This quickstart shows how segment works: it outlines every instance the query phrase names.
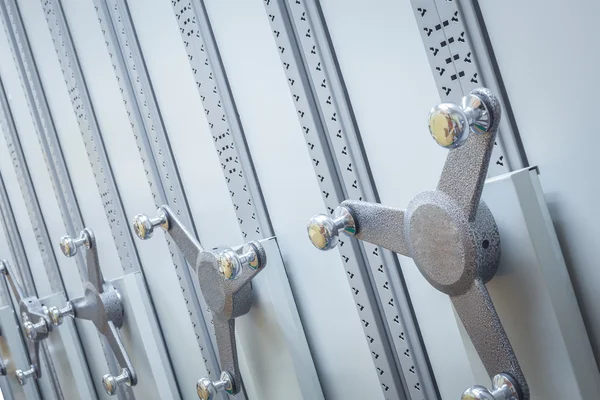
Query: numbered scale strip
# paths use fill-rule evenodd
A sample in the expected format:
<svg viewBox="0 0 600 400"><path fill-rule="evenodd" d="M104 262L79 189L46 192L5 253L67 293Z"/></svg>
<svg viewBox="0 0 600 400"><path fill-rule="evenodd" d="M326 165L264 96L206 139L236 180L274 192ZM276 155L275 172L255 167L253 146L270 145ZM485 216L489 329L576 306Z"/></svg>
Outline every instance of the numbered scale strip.
<svg viewBox="0 0 600 400"><path fill-rule="evenodd" d="M294 102L328 211L331 215L337 205L345 199L355 199L375 202L379 201L369 170L355 122L319 6L313 1L285 1L265 0L265 6ZM344 263L382 387L383 394L388 398L433 399L439 397L428 362L397 260L392 254L369 244L362 245L340 238L339 252Z"/></svg>
<svg viewBox="0 0 600 400"><path fill-rule="evenodd" d="M73 42L61 5L57 0L42 0L42 5L68 90L72 104L94 174L97 186L103 201L104 208L121 262L125 273L141 271L140 259L133 238L130 225L127 219L115 181L111 166L109 162L99 127Z"/></svg>
<svg viewBox="0 0 600 400"><path fill-rule="evenodd" d="M156 207L168 204L173 212L197 235L190 210L162 118L135 32L128 6L123 0L93 0L123 99L154 200ZM179 248L165 235L190 316L209 376L215 379L219 377L219 369L214 328L211 323L212 317L191 268L187 264Z"/></svg>
<svg viewBox="0 0 600 400"><path fill-rule="evenodd" d="M461 11L457 0L411 0L413 9L438 90L442 101L460 103L461 98L475 88L485 86L499 94L506 94L499 76L494 69L493 54L487 45L487 35L480 15L477 15L476 2L461 2ZM518 131L506 95L501 95L501 102L506 115L502 118L496 144L493 151L489 169L488 176L496 176L528 165L519 137ZM468 30L462 11L467 13L472 21Z"/></svg>

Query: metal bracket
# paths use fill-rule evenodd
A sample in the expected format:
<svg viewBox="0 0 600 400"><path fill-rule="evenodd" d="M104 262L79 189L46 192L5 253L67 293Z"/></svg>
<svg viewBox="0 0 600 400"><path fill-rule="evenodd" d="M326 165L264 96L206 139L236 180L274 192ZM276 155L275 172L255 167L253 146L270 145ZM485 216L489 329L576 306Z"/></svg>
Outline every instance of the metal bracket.
<svg viewBox="0 0 600 400"><path fill-rule="evenodd" d="M121 340L118 329L122 327L124 312L123 303L120 295L114 286L104 281L103 275L99 264L99 260L94 233L86 227L76 240L68 236L61 238L60 246L64 256L71 257L76 254L78 248L84 246L88 251L86 255L86 261L88 273L88 280L84 285L84 296L68 301L63 308L53 307L47 309L48 319L54 327L62 324L65 316L92 321L100 334L105 336L121 368L120 375L105 374L102 380L105 391L111 395L116 394L119 386L124 383L134 387L137 383L137 376L126 350Z"/></svg>
<svg viewBox="0 0 600 400"><path fill-rule="evenodd" d="M485 397L482 390L470 388L463 395L463 399L528 400L529 389L512 347L497 314L485 285L495 275L500 259L500 239L495 221L487 206L480 199L502 111L498 100L488 89L476 89L463 98L462 107L451 104L442 104L433 108L429 117L429 126L432 137L442 146L451 149L445 164L436 190L423 192L414 197L405 211L376 204L358 201L343 201L336 211L336 219L321 215L312 218L308 225L309 236L316 247L325 250L335 247L339 230L363 240L389 249L397 253L413 258L422 275L437 289L449 295L490 377L507 376L515 388L508 397Z"/></svg>
<svg viewBox="0 0 600 400"><path fill-rule="evenodd" d="M219 392L224 391L230 394L237 394L242 390L243 384L238 362L235 335L235 319L249 312L252 305L253 295L251 281L266 265L266 252L259 242L253 241L235 250L230 248L222 247L209 251L204 250L200 244L166 205L158 209L158 216L154 219L142 214L136 216L133 223L134 229L139 238L143 240L152 238L154 228L159 226L165 230L181 250L189 264L193 266L205 300L214 316L213 320L217 341L221 370L220 380L214 382L207 378L201 378L197 384L197 392L200 399L207 400L213 399Z"/></svg>
<svg viewBox="0 0 600 400"><path fill-rule="evenodd" d="M20 285L16 280L11 266L5 259L0 262L0 273L2 273L19 306L19 310L22 328L27 339L27 346L30 360L27 369L16 369L15 374L17 380L21 386L25 385L30 378L37 379L41 378L40 355L40 341L46 339L53 328L47 316L46 310L37 297L33 296L25 297L24 292Z"/></svg>
<svg viewBox="0 0 600 400"><path fill-rule="evenodd" d="M0 338L0 344L2 348L2 354L7 361L6 365L7 369L7 389L2 385L2 394L6 400L20 399L37 400L41 399L37 385L33 382L25 386L20 386L17 380L15 367L30 364L26 341L22 335L18 326L18 319L12 306L0 307L0 324L2 331Z"/></svg>

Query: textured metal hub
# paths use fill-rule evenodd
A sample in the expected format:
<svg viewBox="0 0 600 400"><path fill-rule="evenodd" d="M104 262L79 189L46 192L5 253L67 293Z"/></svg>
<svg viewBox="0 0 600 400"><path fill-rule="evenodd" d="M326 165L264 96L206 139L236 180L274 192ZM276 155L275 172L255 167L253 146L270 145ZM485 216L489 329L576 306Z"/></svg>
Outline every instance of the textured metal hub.
<svg viewBox="0 0 600 400"><path fill-rule="evenodd" d="M498 267L500 256L500 242L496 225L491 214L486 206L479 206L475 222L470 222L463 211L453 198L440 191L427 191L416 195L407 208L405 216L405 236L408 242L409 251L417 266L426 279L437 289L449 295L465 293L479 274L478 269L485 269L483 276L484 280L491 278Z"/></svg>

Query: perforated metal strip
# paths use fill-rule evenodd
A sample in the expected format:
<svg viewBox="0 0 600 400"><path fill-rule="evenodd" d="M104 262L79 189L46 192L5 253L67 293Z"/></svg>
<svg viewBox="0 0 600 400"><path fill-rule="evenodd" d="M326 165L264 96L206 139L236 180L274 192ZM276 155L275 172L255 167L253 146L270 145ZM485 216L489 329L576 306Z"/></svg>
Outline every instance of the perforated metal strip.
<svg viewBox="0 0 600 400"><path fill-rule="evenodd" d="M61 292L62 282L54 254L49 246L49 238L38 201L32 184L27 165L24 158L11 111L8 105L8 101L3 84L0 79L0 95L2 126L11 155L13 163L34 231L38 245L50 282L51 287L54 292ZM1 181L2 191L1 211L3 224L15 262L23 263L16 266L12 265L20 272L20 278L26 296L38 296L33 280L30 268L12 209L3 181ZM46 344L42 343L40 347L40 352L44 365L43 373L47 375L52 388L53 392L45 394L55 399L63 399L62 393L54 365Z"/></svg>
<svg viewBox="0 0 600 400"><path fill-rule="evenodd" d="M132 234L115 181L111 166L109 162L99 127L77 56L61 4L56 0L42 0L43 8L73 107L88 155L112 234L125 273L140 271L141 267L139 258Z"/></svg>
<svg viewBox="0 0 600 400"><path fill-rule="evenodd" d="M5 31L9 40L12 55L19 72L19 77L26 99L38 141L41 147L52 184L66 230L66 234L76 237L84 226L64 158L60 147L56 130L39 75L24 28L19 8L15 0L7 0L1 5L5 27ZM86 269L82 254L79 252L74 256L81 280L83 281L87 275Z"/></svg>
<svg viewBox="0 0 600 400"><path fill-rule="evenodd" d="M264 0L265 6L294 102L328 211L331 215L338 204L347 198L375 202L379 202L363 151L358 132L320 9L316 2L295 0L286 1ZM391 253L369 244L349 245L354 242L340 237L339 249L365 330L384 395L388 398L434 399L438 397L425 353L397 261ZM367 291L373 292L371 302L364 298ZM358 291L359 284L364 288Z"/></svg>
<svg viewBox="0 0 600 400"><path fill-rule="evenodd" d="M15 0L6 0L1 7L3 15L5 28L14 60L18 70L20 79L37 137L41 147L44 158L67 233L73 236L77 236L81 229L85 226L81 214L66 165L54 123L33 56L22 19L20 8ZM116 370L116 362L105 337L98 333L108 369ZM75 257L81 281L87 280L87 270L81 251ZM120 388L118 392L118 398L134 398L130 389L123 390Z"/></svg>
<svg viewBox="0 0 600 400"><path fill-rule="evenodd" d="M464 23L456 0L411 0L411 2L436 84L442 101L448 102L459 103L462 97L473 89L488 85L500 97L503 93L493 79L489 79L485 82L475 53L471 43L472 38L471 34L480 35L476 32L468 32ZM515 136L519 136L509 122L510 118L504 113L498 136L492 155L488 176L496 176L517 168L525 167L526 162L520 158L520 151L516 149ZM505 152L507 143L510 148L510 153ZM510 161L506 154L511 154ZM484 41L480 36L477 40Z"/></svg>
<svg viewBox="0 0 600 400"><path fill-rule="evenodd" d="M19 280L25 292L24 296L37 296L37 292L31 275L31 271L19 231L1 173L0 174L0 221L3 227L13 259L17 265L12 264L13 272L19 273ZM42 369L42 373L50 383L53 393L45 393L46 398L64 399L62 391L50 352L46 343L42 342L40 348L40 355L43 362ZM8 286L3 277L0 291L0 297L2 304L10 306L19 314L18 304L12 302ZM14 327L3 326L2 329L9 329ZM1 95L4 96L4 89L2 86ZM13 328L19 329L18 325ZM23 350L28 353L27 349Z"/></svg>
<svg viewBox="0 0 600 400"><path fill-rule="evenodd" d="M13 164L25 203L31 224L33 228L37 243L51 288L53 292L65 291L60 274L57 261L53 252L49 235L41 209L31 178L28 166L26 162L11 111L10 110L3 84L1 84L0 92L0 100L2 111L2 126ZM28 266L16 266L24 271ZM36 292L28 292L32 295ZM19 261L25 261L25 259Z"/></svg>
<svg viewBox="0 0 600 400"><path fill-rule="evenodd" d="M36 295L35 285L34 285L29 264L21 238L17 223L16 222L1 172L0 172L0 221L6 236L8 245L14 261L17 272L19 275L19 279L27 295ZM9 294L0 290L2 297L9 297ZM1 260L6 255L0 255ZM10 299L7 304L11 304Z"/></svg>
<svg viewBox="0 0 600 400"><path fill-rule="evenodd" d="M249 154L242 127L238 116L204 4L198 0L171 0L172 5L193 73L212 135L242 233L246 241L263 239L274 235Z"/></svg>
<svg viewBox="0 0 600 400"><path fill-rule="evenodd" d="M131 125L156 207L167 204L183 223L195 231L195 227L162 118L135 32L128 6L121 0L94 0L99 20ZM198 281L176 244L165 235L178 277L195 333L210 377L214 379L218 378L219 370L214 329L211 323L212 316L197 285Z"/></svg>

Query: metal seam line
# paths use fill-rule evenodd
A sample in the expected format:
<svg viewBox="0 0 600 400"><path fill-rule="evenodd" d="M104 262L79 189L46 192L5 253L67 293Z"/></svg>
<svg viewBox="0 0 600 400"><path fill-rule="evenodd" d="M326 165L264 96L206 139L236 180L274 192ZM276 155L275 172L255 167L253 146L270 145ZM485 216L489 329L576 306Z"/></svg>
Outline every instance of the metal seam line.
<svg viewBox="0 0 600 400"><path fill-rule="evenodd" d="M178 217L197 234L181 180L154 92L140 48L127 4L121 0L94 0L98 17L127 112L156 207L168 204ZM191 270L178 247L165 235L180 284L190 317L209 376L216 377L219 372L219 367L213 326L210 322L212 317Z"/></svg>
<svg viewBox="0 0 600 400"><path fill-rule="evenodd" d="M325 202L330 214L342 200L347 198L371 201L378 200L351 109L319 6L313 1L286 1L265 0L265 6L291 93L305 137ZM418 399L431 399L439 397L421 340L397 261L393 255L372 245L345 247L341 237L339 249L371 350L384 395L388 398L400 398L400 392L405 398ZM362 291L357 287L360 269L364 269L363 288L373 292L373 302L365 304ZM369 330L373 320L379 320L381 315L386 319L378 331ZM381 347L384 351L396 356L389 359L381 358ZM397 383L394 388L390 382ZM400 378L401 382L393 382Z"/></svg>
<svg viewBox="0 0 600 400"><path fill-rule="evenodd" d="M68 26L62 9L62 5L55 0L41 0L48 25L69 93L72 104L94 174L115 244L125 273L141 271L141 264L126 215L108 158L95 113Z"/></svg>
<svg viewBox="0 0 600 400"><path fill-rule="evenodd" d="M468 32L462 16L455 1L437 0L411 0L411 2L436 84L442 100L458 103L464 95L473 89L488 84L499 95L504 92L498 90L498 83L493 77L493 72L482 75L481 68L478 64L478 58L470 41L474 40L483 41L480 36L482 32ZM496 176L524 166L526 162L521 156L521 151L517 148L516 127L510 122L510 118L502 118L500 129L492 155L488 176ZM484 75L488 77L487 81L483 82ZM505 152L508 144L510 153ZM480 56L487 57L486 53Z"/></svg>

